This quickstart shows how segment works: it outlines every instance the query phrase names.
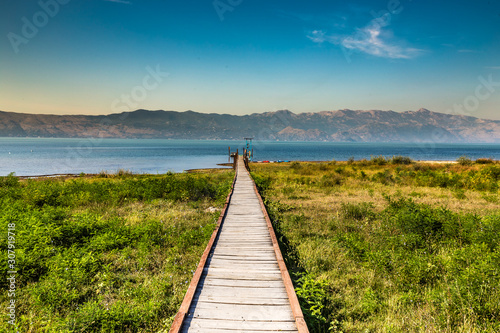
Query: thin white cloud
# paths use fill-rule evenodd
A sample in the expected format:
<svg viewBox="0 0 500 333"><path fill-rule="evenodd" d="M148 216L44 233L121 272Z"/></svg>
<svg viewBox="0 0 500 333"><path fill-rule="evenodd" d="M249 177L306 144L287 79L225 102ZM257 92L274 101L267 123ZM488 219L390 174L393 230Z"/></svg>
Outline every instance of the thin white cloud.
<svg viewBox="0 0 500 333"><path fill-rule="evenodd" d="M477 50L467 49L461 49L457 50L457 52L462 53L478 53L478 51Z"/></svg>
<svg viewBox="0 0 500 333"><path fill-rule="evenodd" d="M103 1L110 2L125 4L129 4L129 5L133 3L131 1L121 0L105 0Z"/></svg>
<svg viewBox="0 0 500 333"><path fill-rule="evenodd" d="M362 52L368 54L379 57L397 59L411 59L425 52L420 49L403 46L394 41L390 32L383 29L382 25L370 23L372 24L358 30L355 34L348 36L328 35L325 31L319 30L314 30L306 36L312 41L319 44L326 42L344 47L345 49Z"/></svg>
<svg viewBox="0 0 500 333"><path fill-rule="evenodd" d="M488 69L495 70L500 70L500 66L488 66L484 68Z"/></svg>
<svg viewBox="0 0 500 333"><path fill-rule="evenodd" d="M359 29L356 35L343 38L341 44L347 49L355 50L379 57L398 59L408 59L416 57L424 51L414 48L402 46L391 40L389 32L383 31L381 25L372 25Z"/></svg>
<svg viewBox="0 0 500 333"><path fill-rule="evenodd" d="M315 43L321 44L322 43L326 41L326 34L324 31L320 30L315 30L311 32L307 37L308 38Z"/></svg>

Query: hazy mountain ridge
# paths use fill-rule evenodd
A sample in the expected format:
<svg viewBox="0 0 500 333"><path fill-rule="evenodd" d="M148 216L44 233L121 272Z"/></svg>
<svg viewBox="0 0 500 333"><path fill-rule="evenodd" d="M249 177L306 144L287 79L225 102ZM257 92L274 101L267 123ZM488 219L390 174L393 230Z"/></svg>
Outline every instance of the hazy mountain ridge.
<svg viewBox="0 0 500 333"><path fill-rule="evenodd" d="M317 141L390 142L500 142L500 121L480 119L468 116L438 113L423 109L416 111L399 112L372 110L343 110L296 114L286 110L239 116L226 114L209 114L193 112L159 111L140 110L115 114L94 116L80 115L48 115L28 114L0 111L0 137L59 137L74 138L93 137L116 138L161 138L184 139L241 139L248 136L261 140Z"/></svg>

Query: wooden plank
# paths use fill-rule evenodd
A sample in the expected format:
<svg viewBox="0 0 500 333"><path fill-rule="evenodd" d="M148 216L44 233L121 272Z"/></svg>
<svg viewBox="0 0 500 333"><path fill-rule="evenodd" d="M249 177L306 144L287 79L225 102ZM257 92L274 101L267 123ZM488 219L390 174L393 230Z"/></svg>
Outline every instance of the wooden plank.
<svg viewBox="0 0 500 333"><path fill-rule="evenodd" d="M196 328L194 327L211 329L230 330L236 330L248 332L248 330L258 330L258 332L272 332L278 330L281 332L286 331L295 331L295 326L293 321L246 321L224 320L224 321L209 319L197 318L193 318L189 320L190 327Z"/></svg>
<svg viewBox="0 0 500 333"><path fill-rule="evenodd" d="M272 288L279 288L283 286L281 281L257 280L248 280L228 279L222 278L218 279L212 278L204 281L204 286L208 286L231 287L239 287L256 288L264 290L269 290Z"/></svg>
<svg viewBox="0 0 500 333"><path fill-rule="evenodd" d="M205 281L209 282L213 279L233 280L250 281L272 281L277 280L276 278L279 273L271 272L264 272L252 271L255 275L251 276L248 274L241 274L241 270L233 272L215 268L218 270L211 271L211 270L207 272L209 273L204 275Z"/></svg>
<svg viewBox="0 0 500 333"><path fill-rule="evenodd" d="M261 273L270 274L281 274L280 270L276 266L260 267L259 265L245 266L246 269L242 269L241 266L229 266L210 266L204 269L206 273L207 272L225 272L243 275L244 276L248 276L252 274L263 274Z"/></svg>
<svg viewBox="0 0 500 333"><path fill-rule="evenodd" d="M228 253L224 253L222 250L215 253L213 253L212 257L217 258L241 258L241 260L265 260L263 261L272 260L276 260L276 258L274 253L263 253L241 254L237 255L232 251L228 251Z"/></svg>
<svg viewBox="0 0 500 333"><path fill-rule="evenodd" d="M252 305L258 306L265 305L284 305L289 306L288 296L276 297L271 298L267 297L246 297L223 296L219 295L211 296L204 295L202 296L193 298L193 302L200 302L218 304L229 304Z"/></svg>
<svg viewBox="0 0 500 333"><path fill-rule="evenodd" d="M216 286L205 284L203 287L203 291L198 292L194 295L198 296L202 295L215 296L219 295L222 296L229 296L238 297L244 295L250 297L265 297L276 298L287 297L286 291L282 288L278 288L274 287L270 288L258 288L254 287L234 286ZM247 280L254 282L262 282L264 281L251 280Z"/></svg>
<svg viewBox="0 0 500 333"><path fill-rule="evenodd" d="M189 331L184 331L182 332L203 333L255 333L265 333L282 332L280 333L298 332L295 330L291 331L275 330L260 330L238 329L223 329L223 330L216 328L218 329L214 329L210 328L208 329L202 328L190 328Z"/></svg>
<svg viewBox="0 0 500 333"><path fill-rule="evenodd" d="M217 246L225 247L224 246L233 248L242 247L247 248L253 246L253 245L257 247L262 248L265 246L272 246L272 242L270 240L268 241L262 241L244 242L240 242L240 243L232 241L226 241L224 240L219 242L218 241Z"/></svg>
<svg viewBox="0 0 500 333"><path fill-rule="evenodd" d="M193 318L201 318L227 320L242 320L261 321L268 320L285 321L294 320L292 313L289 305L263 305L259 306L235 304L209 304L201 302L190 309L190 316Z"/></svg>
<svg viewBox="0 0 500 333"><path fill-rule="evenodd" d="M223 233L224 231L224 234L233 230L250 230L248 231L257 230L255 231L267 230L267 227L264 225L265 221L261 221L257 223L251 224L248 222L242 222L240 223L236 221L230 223L226 221L227 225L227 228L224 228Z"/></svg>
<svg viewBox="0 0 500 333"><path fill-rule="evenodd" d="M255 248L254 249L259 250L263 250L267 248L265 247L272 247L272 245L271 241L267 242L245 242L239 243L224 241L217 243L218 248L220 246L221 249L224 248L241 249L239 250L246 249L253 249L253 247L251 246L255 246Z"/></svg>
<svg viewBox="0 0 500 333"><path fill-rule="evenodd" d="M247 236L251 237L253 235L258 235L263 238L266 239L271 239L268 235L267 230L260 227L258 228L253 228L245 226L242 226L238 227L233 227L224 231L224 233L220 235L220 238L228 238L232 236L234 236L235 233L240 234L243 232L247 232ZM240 238L244 239L244 236Z"/></svg>
<svg viewBox="0 0 500 333"><path fill-rule="evenodd" d="M279 268L276 262L272 260L259 260L261 261L252 260L247 262L243 262L240 260L230 260L216 258L210 263L215 266L215 267L220 266L231 266L240 267L248 265L248 266L257 265L273 265L273 267ZM239 265L237 266L234 265Z"/></svg>
<svg viewBox="0 0 500 333"><path fill-rule="evenodd" d="M273 270L269 270L249 269L247 274L243 273L243 275L241 270L235 270L228 268L219 268L215 267L205 271L206 273L206 277L223 276L230 278L236 278L244 280L247 279L267 279L272 280L281 278L281 272Z"/></svg>
<svg viewBox="0 0 500 333"><path fill-rule="evenodd" d="M211 263L209 268L229 268L232 270L238 270L236 271L247 270L251 271L258 270L271 271L279 273L279 266L275 262L273 263L271 262L255 264L249 264L244 262L238 261L240 262L232 263L229 267L227 262L221 263ZM249 272L245 274L251 274Z"/></svg>
<svg viewBox="0 0 500 333"><path fill-rule="evenodd" d="M272 250L265 249L259 250L255 249L252 251L245 251L239 250L235 248L229 247L225 247L221 246L216 249L213 253L216 254L226 254L241 255L242 257L249 256L257 256L259 255L264 256L268 256L271 258L276 258L275 255ZM247 250L249 250L248 247Z"/></svg>

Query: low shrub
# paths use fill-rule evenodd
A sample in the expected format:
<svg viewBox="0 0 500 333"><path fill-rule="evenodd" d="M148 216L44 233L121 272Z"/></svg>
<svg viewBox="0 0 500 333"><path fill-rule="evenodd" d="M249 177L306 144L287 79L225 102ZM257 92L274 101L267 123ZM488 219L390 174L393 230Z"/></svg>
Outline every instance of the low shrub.
<svg viewBox="0 0 500 333"><path fill-rule="evenodd" d="M363 203L358 204L346 203L341 203L340 211L341 215L344 219L353 219L358 221L366 219L371 219L375 217L373 210L373 203Z"/></svg>
<svg viewBox="0 0 500 333"><path fill-rule="evenodd" d="M308 274L304 274L297 279L298 286L295 289L297 296L301 302L301 307L310 329L315 332L326 332L329 327L329 322L328 318L329 316L327 307L328 299L327 295L328 291L328 285L325 280L317 279Z"/></svg>
<svg viewBox="0 0 500 333"><path fill-rule="evenodd" d="M343 182L343 178L340 174L336 173L329 173L331 174L327 174L323 175L319 183L320 187L332 187L337 185L341 185Z"/></svg>
<svg viewBox="0 0 500 333"><path fill-rule="evenodd" d="M378 155L380 156L371 156L370 162L373 164L380 166L386 165L388 162L386 158L382 155Z"/></svg>
<svg viewBox="0 0 500 333"><path fill-rule="evenodd" d="M375 182L379 182L385 185L390 184L395 182L394 178L390 171L386 169L386 170L379 172L378 172L373 175L371 180Z"/></svg>
<svg viewBox="0 0 500 333"><path fill-rule="evenodd" d="M464 166L469 166L473 164L473 161L468 157L464 155L465 156L460 156L456 161L459 165Z"/></svg>
<svg viewBox="0 0 500 333"><path fill-rule="evenodd" d="M490 158L478 158L480 159L476 159L475 163L478 164L493 164L496 162Z"/></svg>
<svg viewBox="0 0 500 333"><path fill-rule="evenodd" d="M413 163L413 161L410 157L397 155L399 156L393 156L389 161L389 163L397 165L408 165Z"/></svg>
<svg viewBox="0 0 500 333"><path fill-rule="evenodd" d="M0 187L15 187L19 185L19 181L18 177L15 176L15 173L10 173L9 175L4 177L0 177Z"/></svg>

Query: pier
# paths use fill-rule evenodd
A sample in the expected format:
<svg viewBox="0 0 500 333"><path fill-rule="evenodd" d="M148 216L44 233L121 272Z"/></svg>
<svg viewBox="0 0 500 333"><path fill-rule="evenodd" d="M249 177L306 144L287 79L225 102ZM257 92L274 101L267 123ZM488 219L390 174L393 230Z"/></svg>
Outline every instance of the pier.
<svg viewBox="0 0 500 333"><path fill-rule="evenodd" d="M308 332L289 274L283 260L272 225L256 187L247 170L242 156L236 156L236 172L232 190L229 195L215 231L200 261L179 311L173 323L169 333L186 332L294 332L304 333Z"/></svg>

